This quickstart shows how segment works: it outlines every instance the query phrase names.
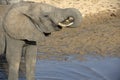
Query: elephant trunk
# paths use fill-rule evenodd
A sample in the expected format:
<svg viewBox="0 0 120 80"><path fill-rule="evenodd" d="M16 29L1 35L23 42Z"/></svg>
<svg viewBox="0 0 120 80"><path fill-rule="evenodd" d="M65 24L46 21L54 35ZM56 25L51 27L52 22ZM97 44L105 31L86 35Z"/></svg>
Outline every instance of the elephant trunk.
<svg viewBox="0 0 120 80"><path fill-rule="evenodd" d="M69 19L65 19L67 20L62 24L64 24L64 23L69 21L69 24L67 24L69 28L70 27L73 28L71 27L75 28L73 27L79 27L82 20L82 15L79 10L78 10L74 8L67 8L63 10L65 10L64 13L65 11L64 15L66 16L67 14L68 18ZM65 26L66 25L64 25L64 26Z"/></svg>

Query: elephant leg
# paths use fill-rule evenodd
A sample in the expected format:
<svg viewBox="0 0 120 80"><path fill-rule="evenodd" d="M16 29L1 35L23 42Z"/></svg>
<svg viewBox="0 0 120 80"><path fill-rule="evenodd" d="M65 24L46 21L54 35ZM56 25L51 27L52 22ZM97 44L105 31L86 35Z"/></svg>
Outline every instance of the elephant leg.
<svg viewBox="0 0 120 80"><path fill-rule="evenodd" d="M18 80L19 70L19 66L21 58L22 50L23 42L21 41L15 40L8 37L7 38L7 44L6 53L6 57L8 62L9 68L8 80Z"/></svg>
<svg viewBox="0 0 120 80"><path fill-rule="evenodd" d="M36 59L37 53L37 46L35 45L28 45L26 48L26 53L25 58L26 62L25 60L26 64L26 80L35 80L35 74L34 76L35 72Z"/></svg>

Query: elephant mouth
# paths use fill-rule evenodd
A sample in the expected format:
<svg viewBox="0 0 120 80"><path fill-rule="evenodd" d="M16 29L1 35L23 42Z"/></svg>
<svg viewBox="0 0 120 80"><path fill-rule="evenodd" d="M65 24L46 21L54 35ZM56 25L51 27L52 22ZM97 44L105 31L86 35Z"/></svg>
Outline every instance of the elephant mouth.
<svg viewBox="0 0 120 80"><path fill-rule="evenodd" d="M69 17L63 21L59 23L58 22L58 26L64 27L68 27L72 25L73 25L74 21L74 18L73 17Z"/></svg>
<svg viewBox="0 0 120 80"><path fill-rule="evenodd" d="M73 17L69 17L63 21L58 23L58 25L53 24L55 31L59 31L63 28L65 27L69 27L74 24L74 18ZM43 32L44 35L47 36L51 35L51 31L50 33L48 32L49 33ZM53 21L52 20L52 22L53 22Z"/></svg>
<svg viewBox="0 0 120 80"><path fill-rule="evenodd" d="M43 33L46 37L52 34L50 33L43 32Z"/></svg>

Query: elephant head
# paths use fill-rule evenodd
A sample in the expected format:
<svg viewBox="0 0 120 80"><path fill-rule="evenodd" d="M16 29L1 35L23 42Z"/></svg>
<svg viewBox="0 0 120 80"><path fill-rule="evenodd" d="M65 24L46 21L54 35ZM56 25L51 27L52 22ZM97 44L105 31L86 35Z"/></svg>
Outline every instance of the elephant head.
<svg viewBox="0 0 120 80"><path fill-rule="evenodd" d="M74 8L69 8L63 9L52 6L47 4L41 3L22 2L22 3L17 4L13 4L7 13L4 19L4 23L3 21L4 28L8 35L16 39L24 40L24 39L32 41L36 41L40 39L54 31L58 31L62 29L62 27L78 27L80 25L82 17L81 13L76 9Z"/></svg>
<svg viewBox="0 0 120 80"><path fill-rule="evenodd" d="M73 8L68 8L64 9L60 9L59 11L56 11L57 14L55 14L56 16L57 17L53 17L54 15L53 16L54 13L50 14L50 18L56 23L54 24L57 24L62 27L70 27L74 28L75 27L79 27L82 19L82 15L77 9ZM57 10L58 10L58 9L57 8ZM60 14L61 13L63 14Z"/></svg>

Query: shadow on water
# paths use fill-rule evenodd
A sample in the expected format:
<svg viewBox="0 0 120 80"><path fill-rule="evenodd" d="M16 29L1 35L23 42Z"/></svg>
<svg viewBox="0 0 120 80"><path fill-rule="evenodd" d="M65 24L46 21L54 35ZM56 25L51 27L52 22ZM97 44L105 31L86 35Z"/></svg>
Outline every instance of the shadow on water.
<svg viewBox="0 0 120 80"><path fill-rule="evenodd" d="M7 71L6 70L8 69L6 69L8 65L6 60L5 55L0 55L0 80L7 80Z"/></svg>
<svg viewBox="0 0 120 80"><path fill-rule="evenodd" d="M36 80L120 80L120 58L114 57L108 57L92 56L87 55L84 57L88 60L79 61L81 60L76 60L70 57L70 60L66 61L49 60L38 60L36 64L36 72L35 77L36 75ZM1 66L0 69L0 80L4 80L8 79L5 77L7 77L5 72L3 68ZM25 78L23 77L21 77L20 80L25 80Z"/></svg>

